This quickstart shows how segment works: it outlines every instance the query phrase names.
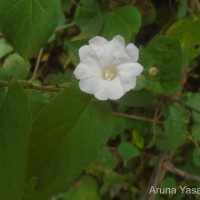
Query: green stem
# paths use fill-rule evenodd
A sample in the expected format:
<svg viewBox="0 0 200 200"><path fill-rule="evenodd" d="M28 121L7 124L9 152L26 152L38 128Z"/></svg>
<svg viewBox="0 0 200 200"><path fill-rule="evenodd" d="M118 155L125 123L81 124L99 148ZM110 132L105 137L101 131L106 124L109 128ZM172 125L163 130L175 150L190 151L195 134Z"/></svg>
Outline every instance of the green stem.
<svg viewBox="0 0 200 200"><path fill-rule="evenodd" d="M27 90L36 91L47 92L51 92L55 93L60 92L64 89L68 87L70 84L71 83L66 83L58 85L42 86L37 86L32 84L32 83L25 81L18 81L18 84L22 87ZM4 81L0 81L0 87L7 87L9 86L9 82Z"/></svg>
<svg viewBox="0 0 200 200"><path fill-rule="evenodd" d="M71 23L61 26L55 29L55 32L58 32L71 27L75 25L74 21L73 23L72 21Z"/></svg>
<svg viewBox="0 0 200 200"><path fill-rule="evenodd" d="M30 83L31 82L36 78L40 63L40 61L42 57L43 51L45 49L41 48L43 49L40 49L39 55L38 55L35 67L32 75L30 79Z"/></svg>
<svg viewBox="0 0 200 200"><path fill-rule="evenodd" d="M142 116L132 115L127 114L123 113L114 112L114 114L113 112L114 116L118 117L122 117L130 119L138 120L150 122L152 123L163 124L163 122L161 121L156 120L147 118Z"/></svg>

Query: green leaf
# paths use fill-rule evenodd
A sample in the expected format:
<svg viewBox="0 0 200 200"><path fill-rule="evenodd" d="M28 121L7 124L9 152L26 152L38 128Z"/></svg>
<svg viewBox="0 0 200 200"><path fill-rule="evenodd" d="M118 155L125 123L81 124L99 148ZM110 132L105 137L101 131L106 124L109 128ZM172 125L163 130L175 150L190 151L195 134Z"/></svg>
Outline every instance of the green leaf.
<svg viewBox="0 0 200 200"><path fill-rule="evenodd" d="M200 133L199 135L200 127L200 115L197 113L193 112L192 115L192 123L193 121L192 128L192 134L195 140L199 140L200 142ZM193 94L188 94L188 96L187 103L193 107L200 110L200 103L199 105L200 99L200 94L198 93L191 93Z"/></svg>
<svg viewBox="0 0 200 200"><path fill-rule="evenodd" d="M51 35L59 20L60 10L60 0L7 0L0 2L0 26L2 31L7 39L14 47L17 52L24 57L27 58L34 56L45 43Z"/></svg>
<svg viewBox="0 0 200 200"><path fill-rule="evenodd" d="M29 108L29 104L26 96L21 88L16 84L12 83L9 88L5 98L2 105L0 112L0 178L0 191L1 199L17 200L21 200L21 197L24 190L26 176L27 174L27 159L28 151L29 137L31 129L31 113Z"/></svg>
<svg viewBox="0 0 200 200"><path fill-rule="evenodd" d="M100 8L99 4L96 3L98 2L91 0L81 0L78 8L76 12L75 23L80 27L82 31L86 36L91 37L99 34L100 31L103 25L103 19L101 11L100 13Z"/></svg>
<svg viewBox="0 0 200 200"><path fill-rule="evenodd" d="M0 86L0 107L1 109L1 105L5 96L5 92L6 93L4 88L1 88Z"/></svg>
<svg viewBox="0 0 200 200"><path fill-rule="evenodd" d="M157 68L158 70L158 74L152 77L149 77L146 83L147 88L153 91L160 93L165 93L169 94L177 92L179 88L179 84L180 76L182 71L183 63L183 59L181 47L179 43L176 39L169 39L165 37L157 36L156 35L150 42L146 48L147 51L152 58L153 62L153 66Z"/></svg>
<svg viewBox="0 0 200 200"><path fill-rule="evenodd" d="M92 174L96 175L100 172L101 174L103 170L104 171L110 170L116 167L117 163L117 162L113 154L109 149L110 148L104 147L98 153L94 160L87 168L87 172L90 174Z"/></svg>
<svg viewBox="0 0 200 200"><path fill-rule="evenodd" d="M196 148L193 152L192 156L192 160L194 164L198 167L200 167L200 154Z"/></svg>
<svg viewBox="0 0 200 200"><path fill-rule="evenodd" d="M184 110L180 107L170 106L168 109L168 114L166 119L164 123L164 132L161 132L156 135L156 145L159 149L164 150L172 150L176 149L181 146L184 142L184 136L187 132L186 131L186 125L185 110Z"/></svg>
<svg viewBox="0 0 200 200"><path fill-rule="evenodd" d="M168 30L166 34L169 38L173 38L178 39L183 49L187 59L191 59L199 55L200 55L200 20L199 16L198 18L187 17L187 18L182 19L175 22Z"/></svg>
<svg viewBox="0 0 200 200"><path fill-rule="evenodd" d="M97 35L101 35L110 40L111 39L116 35L121 35L125 38L126 42L130 41L131 38L137 34L141 26L141 17L140 13L137 8L136 8L132 6L122 6L105 12L101 11L100 5L95 1L89 0L82 0L79 7L78 7L76 15L75 22L81 29L86 36L91 37Z"/></svg>
<svg viewBox="0 0 200 200"><path fill-rule="evenodd" d="M156 17L157 12L156 14L156 9L154 3L151 1L146 1L145 4L145 6L149 7L147 8L149 9L145 10L144 16L142 20L142 24L143 26L147 26L151 24L155 21L157 16Z"/></svg>
<svg viewBox="0 0 200 200"><path fill-rule="evenodd" d="M32 175L35 175L41 166L45 164L49 159L51 155L55 150L62 142L65 137L66 137L68 133L76 123L85 109L88 105L91 99L90 96L80 92L76 92L79 91L78 85L74 84L67 89L56 97L51 103L47 105L36 119L33 124L33 126L30 141L30 155L29 159L30 163L30 169L29 173ZM42 148L42 156L41 153L40 148Z"/></svg>
<svg viewBox="0 0 200 200"><path fill-rule="evenodd" d="M118 148L119 155L121 156L123 160L129 160L140 155L139 152L139 151L132 143L126 142L121 144L120 145Z"/></svg>
<svg viewBox="0 0 200 200"><path fill-rule="evenodd" d="M138 91L144 88L146 84L146 77L143 75L139 75L141 76L137 77L137 82L136 87L132 90L137 91Z"/></svg>
<svg viewBox="0 0 200 200"><path fill-rule="evenodd" d="M50 84L56 85L54 84L63 84L67 82L71 82L72 80L73 75L73 71L68 68L67 68L64 73L59 73L50 75L50 82L49 80Z"/></svg>
<svg viewBox="0 0 200 200"><path fill-rule="evenodd" d="M79 54L78 56L79 49L80 47L87 44L88 43L88 39L79 39L77 40L65 41L65 45L68 47L69 53L73 56L69 56L72 57L71 60L77 63L79 62Z"/></svg>
<svg viewBox="0 0 200 200"><path fill-rule="evenodd" d="M123 97L115 102L119 103L121 105L131 107L142 107L154 104L156 103L156 99L154 95L151 93L144 90L139 90L141 91L131 91L123 96Z"/></svg>
<svg viewBox="0 0 200 200"><path fill-rule="evenodd" d="M114 120L113 124L114 122L114 124L112 136L114 137L118 134L122 132L126 129L127 122L126 119L118 117L115 117Z"/></svg>
<svg viewBox="0 0 200 200"><path fill-rule="evenodd" d="M175 178L167 176L165 176L165 177L162 181L160 187L163 188L179 188L179 186L176 181ZM179 200L184 198L179 197L179 199L176 194L172 194L171 192L167 193L166 194L168 198L167 199ZM176 193L179 193L179 189L177 189L178 192ZM163 196L161 193L160 196Z"/></svg>
<svg viewBox="0 0 200 200"><path fill-rule="evenodd" d="M133 129L132 134L133 139L132 140L135 145L139 148L141 149L144 148L144 139L142 135L135 130L134 131Z"/></svg>
<svg viewBox="0 0 200 200"><path fill-rule="evenodd" d="M43 107L44 109L45 104L46 106L48 102L47 95L45 96L46 95L40 92L29 92L27 95L29 100L32 113L32 118L35 119L36 119L36 118L41 110L42 110Z"/></svg>
<svg viewBox="0 0 200 200"><path fill-rule="evenodd" d="M47 200L45 199L41 196L40 195L39 193L35 192L35 188L37 183L37 179L38 178L34 177L32 178L26 183L23 195L22 200Z"/></svg>
<svg viewBox="0 0 200 200"><path fill-rule="evenodd" d="M0 38L0 59L4 57L4 56L13 51L13 48L8 44L6 42L3 38Z"/></svg>
<svg viewBox="0 0 200 200"><path fill-rule="evenodd" d="M137 8L130 6L121 6L123 7L119 7L111 11L107 12L105 12L104 17L104 25L102 30L101 35L107 38L107 39L111 39L116 35L122 35L125 39L126 42L130 41L130 40L134 34L135 36L137 32L138 33L139 30L141 25L141 16Z"/></svg>
<svg viewBox="0 0 200 200"><path fill-rule="evenodd" d="M140 55L139 53L139 58L138 62L144 67L143 75L144 73L148 78L149 74L149 71L152 66L153 68L154 62L154 60L150 53L145 49L147 48L141 48L139 49Z"/></svg>
<svg viewBox="0 0 200 200"><path fill-rule="evenodd" d="M172 177L167 177L169 176L165 177L161 183L161 187L166 188L170 188L168 187L172 188L176 188L177 186L176 180Z"/></svg>
<svg viewBox="0 0 200 200"><path fill-rule="evenodd" d="M53 194L67 190L74 179L92 160L101 146L105 144L109 138L112 132L112 112L109 103L91 100L91 96L81 92L77 85L78 84L73 84L59 95L48 105L42 110L36 120L34 121L30 144L29 171L29 178L37 174L38 181L36 190L42 194L46 198Z"/></svg>
<svg viewBox="0 0 200 200"><path fill-rule="evenodd" d="M4 63L2 68L0 68L0 79L3 80L8 80L12 77L14 77L18 80L22 80L26 79L29 73L30 69L30 62L25 60L17 54L13 54L6 58L6 59Z"/></svg>
<svg viewBox="0 0 200 200"><path fill-rule="evenodd" d="M67 11L65 12L69 12L71 8L72 7L74 2L72 1L61 0L62 10Z"/></svg>
<svg viewBox="0 0 200 200"><path fill-rule="evenodd" d="M68 193L61 195L58 196L58 198L60 198L64 200L100 200L100 198L97 191L98 187L97 183L94 178L87 176L85 176L79 181L79 185L77 186L72 187Z"/></svg>
<svg viewBox="0 0 200 200"><path fill-rule="evenodd" d="M179 2L177 12L176 18L179 19L180 19L186 16L188 7L188 0L182 0L180 1Z"/></svg>
<svg viewBox="0 0 200 200"><path fill-rule="evenodd" d="M134 183L136 178L135 178L134 174L130 172L126 173L120 173L113 171L115 172L110 173L106 173L104 178L104 182L115 185L123 185L127 184L127 182L134 184L132 183Z"/></svg>

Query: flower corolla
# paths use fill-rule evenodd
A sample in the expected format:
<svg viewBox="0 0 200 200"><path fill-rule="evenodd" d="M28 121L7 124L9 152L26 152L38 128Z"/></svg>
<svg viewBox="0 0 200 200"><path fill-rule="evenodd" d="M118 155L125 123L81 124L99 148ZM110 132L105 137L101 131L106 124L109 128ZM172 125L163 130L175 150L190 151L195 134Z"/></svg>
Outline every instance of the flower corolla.
<svg viewBox="0 0 200 200"><path fill-rule="evenodd" d="M82 91L90 94L94 94L95 97L100 100L105 100L109 99L114 100L118 99L131 89L135 88L136 84L137 76L139 76L143 70L143 67L137 62L139 55L139 51L137 47L132 43L125 46L125 42L123 37L117 35L111 41L107 41L104 37L97 36L89 40L89 45L85 45L80 48L79 51L80 62L77 66L74 72L76 78L80 80L79 85Z"/></svg>

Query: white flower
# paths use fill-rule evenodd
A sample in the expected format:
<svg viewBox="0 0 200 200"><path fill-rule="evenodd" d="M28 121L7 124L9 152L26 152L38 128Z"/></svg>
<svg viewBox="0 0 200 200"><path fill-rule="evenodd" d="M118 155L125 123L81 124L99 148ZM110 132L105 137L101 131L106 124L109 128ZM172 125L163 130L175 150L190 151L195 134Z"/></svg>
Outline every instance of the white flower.
<svg viewBox="0 0 200 200"><path fill-rule="evenodd" d="M110 99L114 100L118 99L124 95L128 91L132 89L136 86L136 77L140 75L144 68L137 62L139 55L139 50L135 45L131 43L126 46L123 37L118 35L114 37L111 41L108 41L102 37L97 36L89 40L89 45L82 46L79 50L80 62L76 68L74 72L76 78L80 80L79 85L81 90L85 92L90 94L94 94L97 99L101 100L105 100Z"/></svg>

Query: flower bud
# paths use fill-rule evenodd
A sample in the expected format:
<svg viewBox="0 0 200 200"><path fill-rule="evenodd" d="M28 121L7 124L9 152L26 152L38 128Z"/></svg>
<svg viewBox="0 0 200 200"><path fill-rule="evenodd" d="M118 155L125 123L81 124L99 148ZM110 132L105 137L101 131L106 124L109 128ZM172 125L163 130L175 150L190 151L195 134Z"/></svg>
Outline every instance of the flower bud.
<svg viewBox="0 0 200 200"><path fill-rule="evenodd" d="M156 76L158 74L159 70L155 67L151 67L149 70L149 75L152 76Z"/></svg>

